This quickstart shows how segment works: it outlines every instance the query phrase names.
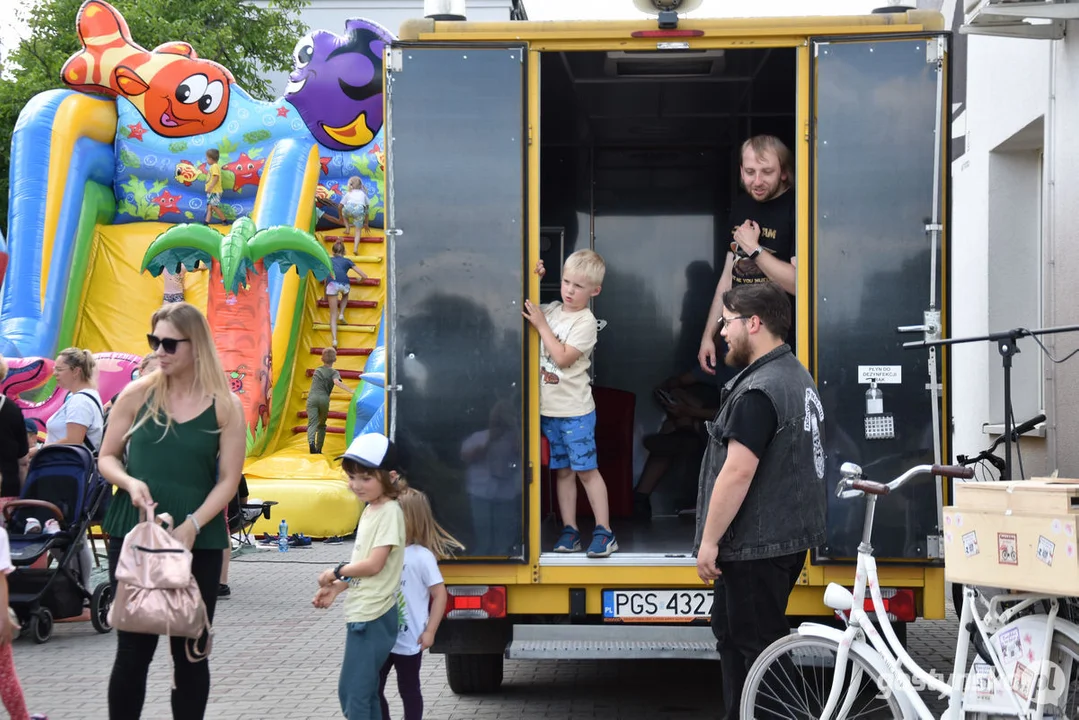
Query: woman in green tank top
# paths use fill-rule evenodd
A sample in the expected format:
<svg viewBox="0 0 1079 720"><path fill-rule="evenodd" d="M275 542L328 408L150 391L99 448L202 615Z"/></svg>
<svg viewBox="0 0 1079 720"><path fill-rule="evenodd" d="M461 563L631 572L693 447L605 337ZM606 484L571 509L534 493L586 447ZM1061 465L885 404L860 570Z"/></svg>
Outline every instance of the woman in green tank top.
<svg viewBox="0 0 1079 720"><path fill-rule="evenodd" d="M227 504L237 493L245 452L245 425L241 403L230 391L205 318L199 310L186 302L165 305L153 315L148 341L159 360L159 370L130 383L115 401L99 455L99 471L117 490L102 526L113 539L109 547L110 580L115 584L115 570L122 545L121 540L139 521L139 507L150 507L154 513L169 513L176 524L173 535L192 551L192 570L212 623L224 548L231 546L223 513ZM140 718L145 697L147 674L159 636L118 631L116 656L109 684L109 716L114 719ZM174 718L201 719L204 715L210 688L208 661L189 662L184 638L169 639L175 670L172 704ZM121 460L126 446L127 462Z"/></svg>

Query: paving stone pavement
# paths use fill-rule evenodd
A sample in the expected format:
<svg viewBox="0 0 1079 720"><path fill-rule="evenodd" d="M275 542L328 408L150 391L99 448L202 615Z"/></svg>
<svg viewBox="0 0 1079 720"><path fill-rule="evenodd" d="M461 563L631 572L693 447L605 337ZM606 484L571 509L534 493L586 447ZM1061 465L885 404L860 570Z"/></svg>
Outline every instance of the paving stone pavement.
<svg viewBox="0 0 1079 720"><path fill-rule="evenodd" d="M344 637L340 605L325 612L310 607L317 573L349 553L349 545L325 546L317 542L309 549L294 549L285 554L264 550L249 550L234 558L229 576L234 596L218 605L211 668L213 681L207 720L307 720L340 717L336 688ZM719 664L705 661L507 661L502 691L489 696L457 697L449 690L441 656L426 655L422 672L426 717L435 720L466 718L529 720L537 718L655 720L716 717L720 694ZM38 646L24 636L15 643L16 666L32 712L46 712L52 720L105 720L107 687L115 646L115 634L98 635L87 622L58 624L50 642ZM911 626L908 637L911 654L925 666L949 674L957 622L949 606L949 619L936 622L919 622ZM170 666L163 642L151 668L144 719L165 720L169 717ZM387 691L393 719L403 717L392 677ZM946 703L926 696L931 708L939 715Z"/></svg>

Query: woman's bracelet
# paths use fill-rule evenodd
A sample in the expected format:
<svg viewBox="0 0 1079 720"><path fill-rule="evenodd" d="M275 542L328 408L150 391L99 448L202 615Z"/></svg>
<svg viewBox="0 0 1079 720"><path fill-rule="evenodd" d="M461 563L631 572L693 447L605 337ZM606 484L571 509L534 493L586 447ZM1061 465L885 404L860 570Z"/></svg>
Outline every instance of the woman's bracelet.
<svg viewBox="0 0 1079 720"><path fill-rule="evenodd" d="M193 514L187 514L187 520L191 521L196 531L196 535L200 534L201 530L200 525L197 520Z"/></svg>

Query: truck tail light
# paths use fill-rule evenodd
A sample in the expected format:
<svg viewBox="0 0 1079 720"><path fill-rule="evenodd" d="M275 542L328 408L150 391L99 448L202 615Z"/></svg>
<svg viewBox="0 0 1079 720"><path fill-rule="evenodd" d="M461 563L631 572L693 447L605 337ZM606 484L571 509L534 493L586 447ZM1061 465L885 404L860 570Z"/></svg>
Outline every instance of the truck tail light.
<svg viewBox="0 0 1079 720"><path fill-rule="evenodd" d="M463 585L447 587L448 596L445 617L453 619L478 619L501 618L506 616L506 588L501 586Z"/></svg>
<svg viewBox="0 0 1079 720"><path fill-rule="evenodd" d="M916 618L916 613L914 593L912 589L882 588L880 590L884 606L888 619L893 622L913 622ZM867 596L864 601L864 611L872 617L876 615L871 597ZM844 615L849 618L849 612L844 611Z"/></svg>

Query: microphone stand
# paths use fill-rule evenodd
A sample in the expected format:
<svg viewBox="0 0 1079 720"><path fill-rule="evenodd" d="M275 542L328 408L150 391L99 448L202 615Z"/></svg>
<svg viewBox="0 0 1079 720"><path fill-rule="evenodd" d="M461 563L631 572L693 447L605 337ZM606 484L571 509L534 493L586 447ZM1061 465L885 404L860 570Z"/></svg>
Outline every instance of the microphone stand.
<svg viewBox="0 0 1079 720"><path fill-rule="evenodd" d="M1030 330L1021 328L974 337L907 342L903 347L926 347L952 345L976 342L996 342L1002 362L1004 382L1004 425L1005 447L1005 472L1001 480L1012 480L1012 442L1012 426L1011 373L1013 356L1019 352L1017 341L1022 337L1073 332L1079 332L1079 325L1073 325Z"/></svg>

